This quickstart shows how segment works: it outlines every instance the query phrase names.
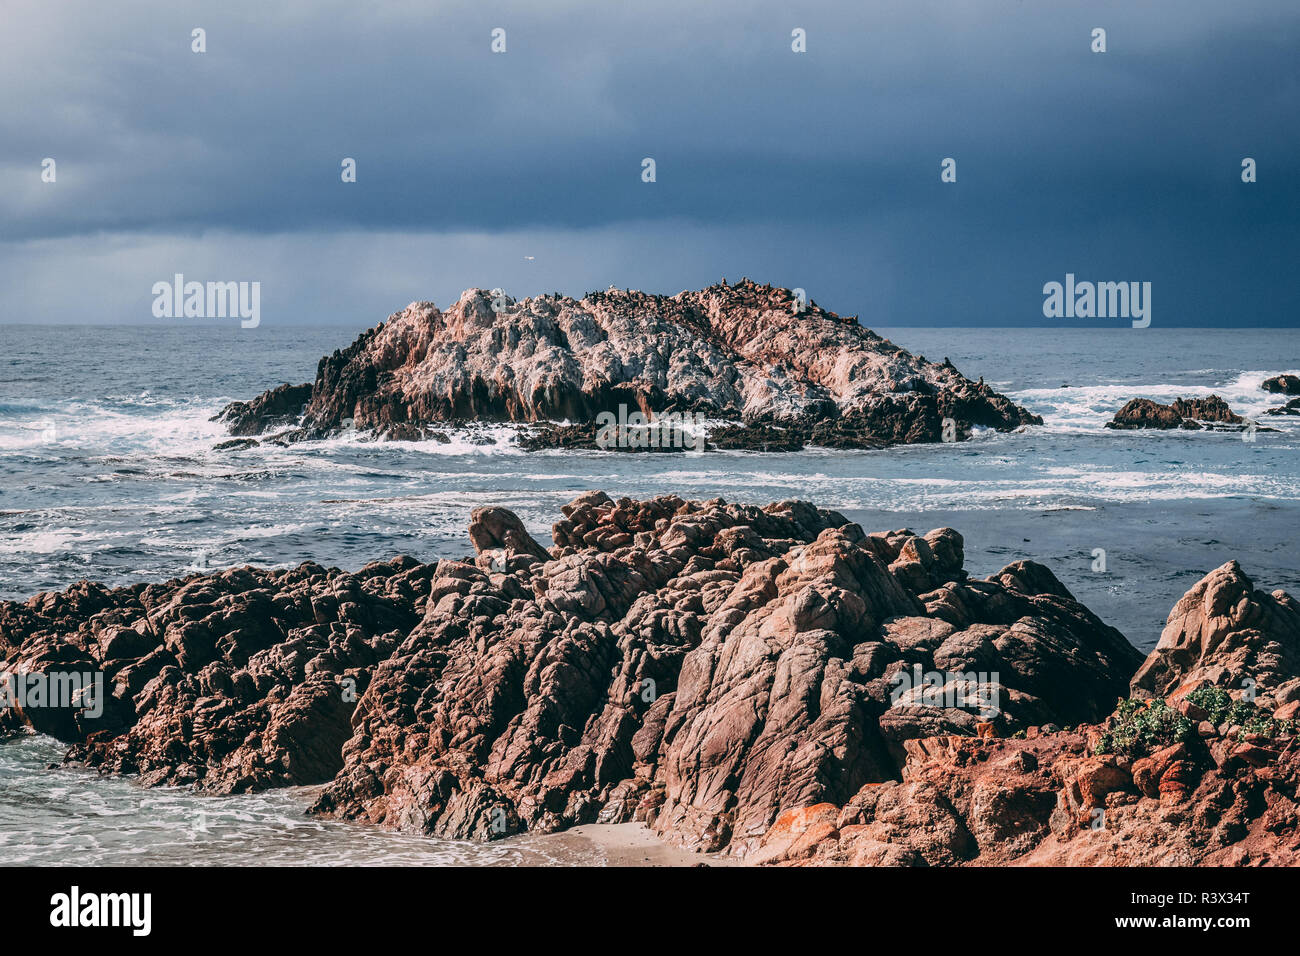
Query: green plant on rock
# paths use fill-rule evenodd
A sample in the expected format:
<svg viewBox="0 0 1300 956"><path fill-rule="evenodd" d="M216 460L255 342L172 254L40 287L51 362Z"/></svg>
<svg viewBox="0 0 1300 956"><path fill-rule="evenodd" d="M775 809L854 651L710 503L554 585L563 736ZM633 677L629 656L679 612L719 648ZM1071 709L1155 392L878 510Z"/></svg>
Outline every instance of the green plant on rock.
<svg viewBox="0 0 1300 956"><path fill-rule="evenodd" d="M1241 735L1252 734L1272 738L1284 735L1293 735L1296 731L1296 722L1292 720L1278 720L1252 702L1243 700L1234 701L1229 693L1224 689L1207 685L1196 689L1187 695L1185 699L1208 713L1208 720L1217 727L1225 725L1241 727Z"/></svg>
<svg viewBox="0 0 1300 956"><path fill-rule="evenodd" d="M1162 700L1151 701L1130 698L1119 701L1113 717L1113 726L1104 732L1094 750L1095 755L1112 754L1137 758L1173 744L1192 740L1195 736L1196 727L1189 719Z"/></svg>
<svg viewBox="0 0 1300 956"><path fill-rule="evenodd" d="M1207 712L1209 721L1217 726L1224 723L1234 706L1234 702L1228 692L1222 688L1206 685L1193 691L1186 696L1186 700Z"/></svg>

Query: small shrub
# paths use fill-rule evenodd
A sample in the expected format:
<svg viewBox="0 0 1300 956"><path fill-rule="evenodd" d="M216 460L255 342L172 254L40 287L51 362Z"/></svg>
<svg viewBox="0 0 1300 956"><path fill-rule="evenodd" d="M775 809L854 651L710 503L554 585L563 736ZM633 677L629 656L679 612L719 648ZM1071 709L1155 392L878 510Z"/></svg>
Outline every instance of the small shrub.
<svg viewBox="0 0 1300 956"><path fill-rule="evenodd" d="M1187 701L1206 711L1209 715L1208 720L1217 726L1223 724L1234 706L1234 702L1228 692L1220 688L1207 685L1196 689L1186 696Z"/></svg>
<svg viewBox="0 0 1300 956"><path fill-rule="evenodd" d="M1296 733L1296 722L1292 720L1276 720L1267 712L1250 701L1234 701L1226 690L1217 687L1205 686L1192 691L1185 699L1209 713L1208 720L1216 726L1240 726L1242 735L1252 734L1273 738L1283 735L1290 735Z"/></svg>
<svg viewBox="0 0 1300 956"><path fill-rule="evenodd" d="M1094 749L1095 754L1112 754L1138 758L1170 745L1194 739L1196 727L1190 720L1162 700L1149 701L1131 698L1119 701L1114 715L1116 719L1113 727L1105 732Z"/></svg>

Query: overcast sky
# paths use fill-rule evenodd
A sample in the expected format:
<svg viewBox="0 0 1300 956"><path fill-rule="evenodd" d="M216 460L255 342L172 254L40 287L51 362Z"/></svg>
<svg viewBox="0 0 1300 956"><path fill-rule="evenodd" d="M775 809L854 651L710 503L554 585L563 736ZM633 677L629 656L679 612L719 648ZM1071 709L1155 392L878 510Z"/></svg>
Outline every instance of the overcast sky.
<svg viewBox="0 0 1300 956"><path fill-rule="evenodd" d="M5 0L0 47L0 322L151 322L152 284L182 272L187 279L262 282L262 324L372 325L416 298L447 305L466 287L501 287L517 297L553 290L575 295L613 285L669 294L743 276L805 290L820 304L873 325L1126 325L1122 320L1044 319L1042 285L1074 272L1080 280L1152 282L1152 326L1300 325L1296 285L1300 253L1300 6L1293 0L1115 2L1004 0L577 2L335 2L118 3ZM342 158L356 158L357 183L341 182ZM1258 182L1242 183L1242 158L1257 160ZM940 182L943 158L956 159L957 183ZM655 158L657 182L642 182L642 158ZM494 27L506 29L506 53L491 52ZM1091 52L1095 27L1106 29L1107 53ZM807 53L792 52L792 29L806 30ZM206 30L206 53L191 52L193 28ZM56 160L56 182L41 181L44 158Z"/></svg>

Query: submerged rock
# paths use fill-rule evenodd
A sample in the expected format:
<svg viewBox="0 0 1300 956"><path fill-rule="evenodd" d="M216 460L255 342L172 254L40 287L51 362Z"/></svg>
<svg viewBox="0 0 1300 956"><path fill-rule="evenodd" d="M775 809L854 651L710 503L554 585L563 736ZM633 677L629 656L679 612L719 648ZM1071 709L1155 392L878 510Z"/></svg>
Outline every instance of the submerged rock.
<svg viewBox="0 0 1300 956"><path fill-rule="evenodd" d="M243 450L261 445L258 440L250 438L237 438L220 442L213 446L213 451L230 451Z"/></svg>
<svg viewBox="0 0 1300 956"><path fill-rule="evenodd" d="M691 414L758 431L751 441L729 436L727 447L800 447L810 441L855 448L965 438L974 426L1006 430L1042 421L984 384L966 379L948 362L937 364L910 354L857 323L810 304L798 313L792 292L746 281L668 296L614 290L590 294L579 300L557 295L515 300L478 289L467 290L445 313L428 302L415 303L359 337L351 346L322 359L306 407L300 438L327 434L353 422L357 428L417 439L431 424L462 420L556 424L529 434L529 447L596 447L591 426L602 414ZM239 434L256 434L272 417L266 408L285 406L277 390L251 402L233 404L222 415ZM785 436L774 443L773 428Z"/></svg>

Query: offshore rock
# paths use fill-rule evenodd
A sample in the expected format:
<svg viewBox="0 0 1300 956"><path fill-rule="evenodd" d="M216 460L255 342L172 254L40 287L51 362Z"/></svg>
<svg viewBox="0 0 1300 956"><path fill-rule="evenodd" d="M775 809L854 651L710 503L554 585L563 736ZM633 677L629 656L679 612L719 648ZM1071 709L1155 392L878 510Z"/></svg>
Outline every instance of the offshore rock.
<svg viewBox="0 0 1300 956"><path fill-rule="evenodd" d="M556 295L515 300L478 289L467 290L446 312L427 302L414 303L362 335L352 345L321 360L297 438L324 436L353 422L356 428L416 438L433 425L459 420L554 424L528 434L528 447L595 447L586 432L602 412L617 415L621 406L641 414L694 414L760 430L752 441L729 435L727 447L801 446L812 441L847 448L962 439L975 427L1008 430L1042 421L981 382L966 379L949 362L935 363L901 349L856 322L809 304L799 313L792 292L746 281L667 296L612 290L577 299ZM235 435L257 435L301 396L275 397L284 387L252 401L230 405L222 414Z"/></svg>
<svg viewBox="0 0 1300 956"><path fill-rule="evenodd" d="M1212 395L1203 399L1177 399L1169 406L1146 399L1134 399L1125 404L1105 426L1114 429L1176 429L1199 430L1209 425L1243 425L1244 419L1234 413L1220 397Z"/></svg>
<svg viewBox="0 0 1300 956"><path fill-rule="evenodd" d="M1265 391L1290 395L1300 395L1300 376L1288 374L1280 374L1264 381L1261 386Z"/></svg>

